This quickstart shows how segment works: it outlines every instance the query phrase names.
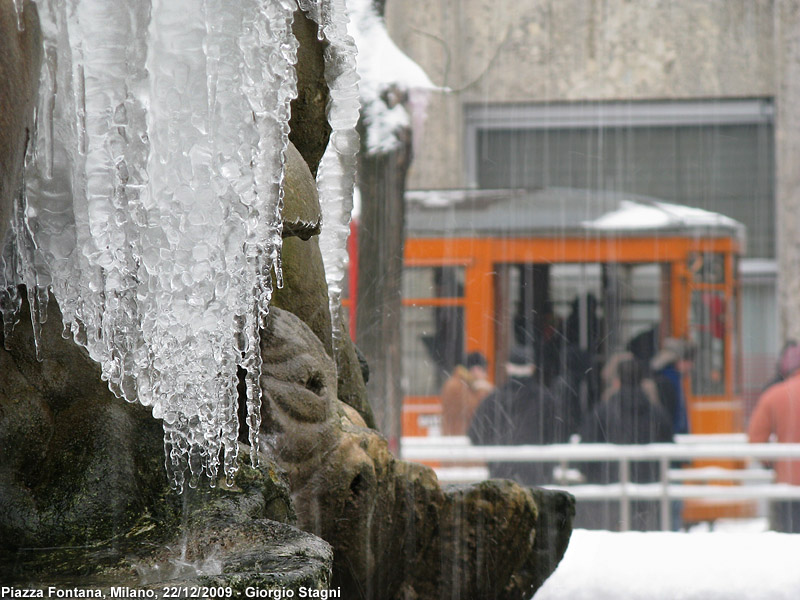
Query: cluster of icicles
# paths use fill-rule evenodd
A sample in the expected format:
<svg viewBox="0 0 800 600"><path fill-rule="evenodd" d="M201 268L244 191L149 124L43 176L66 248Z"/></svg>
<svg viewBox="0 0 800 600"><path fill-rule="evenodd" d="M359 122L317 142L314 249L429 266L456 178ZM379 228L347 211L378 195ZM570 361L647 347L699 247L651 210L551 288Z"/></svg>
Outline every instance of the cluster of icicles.
<svg viewBox="0 0 800 600"><path fill-rule="evenodd" d="M21 299L16 286L25 284L38 346L41 324L46 318L48 291L53 293L63 314L64 334L87 348L115 395L148 407L164 423L167 470L174 488L196 484L205 472L213 485L223 472L229 482L236 471L238 424L237 367L246 371L247 419L253 451L257 450L261 400L259 336L275 284L281 286L282 193L291 101L296 95L296 49L292 28L295 0L36 0L45 42L34 138L29 145L24 180L0 263L0 302L6 335L15 324ZM346 33L345 0L300 0L300 6L319 26L320 39L327 39L326 76L332 98L328 114L334 133L319 170L318 184L329 246L343 244L352 196L358 100L354 45Z"/></svg>

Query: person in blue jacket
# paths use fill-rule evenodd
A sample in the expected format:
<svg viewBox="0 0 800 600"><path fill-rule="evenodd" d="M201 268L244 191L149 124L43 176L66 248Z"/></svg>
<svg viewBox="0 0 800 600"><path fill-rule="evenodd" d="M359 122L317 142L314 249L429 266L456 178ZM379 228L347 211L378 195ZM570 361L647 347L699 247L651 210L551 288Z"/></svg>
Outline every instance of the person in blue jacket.
<svg viewBox="0 0 800 600"><path fill-rule="evenodd" d="M684 379L691 371L695 351L695 347L691 342L676 338L667 338L663 341L660 351L651 359L650 366L653 380L656 385L659 401L670 416L673 434L689 434L689 423L687 406L684 391ZM673 530L679 530L682 526L682 501L676 500L671 503L671 518ZM681 467L680 463L674 465L674 467Z"/></svg>
<svg viewBox="0 0 800 600"><path fill-rule="evenodd" d="M661 404L669 414L672 422L673 434L685 434L689 432L688 414L683 386L683 378L690 372L694 355L694 346L687 341L675 338L666 338L659 352L652 358L650 365L653 379L657 387L659 399Z"/></svg>

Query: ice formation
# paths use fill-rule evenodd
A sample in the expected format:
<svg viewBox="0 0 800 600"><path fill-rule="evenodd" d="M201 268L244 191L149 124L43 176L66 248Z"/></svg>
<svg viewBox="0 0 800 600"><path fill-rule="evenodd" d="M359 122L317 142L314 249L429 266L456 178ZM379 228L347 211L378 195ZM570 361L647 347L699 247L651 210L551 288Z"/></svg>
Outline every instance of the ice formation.
<svg viewBox="0 0 800 600"><path fill-rule="evenodd" d="M18 283L27 287L37 345L41 323L45 320L49 289L63 313L64 334L87 348L114 394L150 407L154 416L163 420L167 468L174 487L182 490L188 466L190 486L204 473L214 482L221 468L229 480L235 472L238 430L237 366L246 370L248 424L254 453L257 447L261 395L259 329L267 313L275 274L280 285L282 183L291 99L296 95L296 41L291 31L295 0L37 0L45 44L35 135L27 153L24 189L17 202L0 265L0 301L6 333L14 324L19 303ZM314 17L329 45L326 68L333 101L328 114L334 133L317 183L329 214L337 204L351 203L357 106L352 39L347 38L343 0L301 0L302 8Z"/></svg>
<svg viewBox="0 0 800 600"><path fill-rule="evenodd" d="M348 258L346 245L353 204L352 200L355 181L356 156L359 149L359 138L355 128L359 117L358 75L356 70L354 41L347 31L348 17L344 0L330 0L328 8L331 12L330 19L318 13L322 6L309 0L300 0L301 8L313 15L315 20L320 26L320 36L333 42L326 49L326 65L325 76L330 92L330 98L328 119L332 129L330 141L322 158L317 175L317 185L322 213L323 225L319 240L326 275L333 328L333 340L337 347L344 333L341 324L341 295Z"/></svg>
<svg viewBox="0 0 800 600"><path fill-rule="evenodd" d="M421 68L398 49L387 33L382 18L378 16L372 0L333 0L339 18L335 19L324 29L326 37L340 41L329 48L328 64L337 66L325 74L332 91L331 106L332 141L323 157L317 178L324 225L320 240L328 287L335 345L345 333L341 327L341 296L348 257L346 247L353 204L349 199L353 197L356 156L361 142L355 132L360 104L366 130L366 152L383 153L393 150L400 143L396 135L410 125L409 115L398 96L410 94L410 104L417 107L415 118L421 118L425 111L428 90L436 89ZM312 3L307 0L299 0L305 10L313 10ZM355 46L363 48L356 65ZM350 25L344 16L349 13L352 18ZM360 80L358 94L354 84Z"/></svg>

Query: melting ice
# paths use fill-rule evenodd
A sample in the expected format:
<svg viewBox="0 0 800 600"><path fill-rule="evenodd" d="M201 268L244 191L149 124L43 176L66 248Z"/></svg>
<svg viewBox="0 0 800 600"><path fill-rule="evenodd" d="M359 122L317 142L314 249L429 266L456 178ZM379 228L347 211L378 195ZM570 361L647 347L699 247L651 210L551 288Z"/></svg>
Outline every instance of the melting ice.
<svg viewBox="0 0 800 600"><path fill-rule="evenodd" d="M19 198L0 267L0 300L6 331L13 326L20 299L15 285L26 285L37 337L51 289L61 308L66 335L88 349L114 394L147 406L164 424L167 468L174 487L182 489L188 466L190 486L204 473L216 481L220 466L229 480L235 472L237 448L237 366L247 370L247 403L251 445L256 452L261 399L259 333L273 291L273 272L280 279L282 185L291 101L296 93L296 41L290 31L296 6L293 0L115 0L38 0L45 47L34 138L26 158L24 193ZM317 179L326 221L346 226L352 194L358 106L352 40L348 38L343 0L300 0L329 42L325 73L333 96L328 116L334 131Z"/></svg>
<svg viewBox="0 0 800 600"><path fill-rule="evenodd" d="M326 275L333 328L333 342L337 347L343 333L341 326L341 295L348 256L346 246L353 205L352 199L355 180L356 156L359 145L359 138L355 128L359 117L358 75L356 70L355 43L347 31L348 18L345 0L331 0L327 8L332 12L329 19L317 15L315 19L320 25L320 36L338 42L327 47L325 56L326 66L325 78L330 90L331 100L328 117L332 130L329 143L321 160L317 176L317 184L323 221L323 226L319 241ZM321 5L310 0L300 0L300 7L312 15Z"/></svg>

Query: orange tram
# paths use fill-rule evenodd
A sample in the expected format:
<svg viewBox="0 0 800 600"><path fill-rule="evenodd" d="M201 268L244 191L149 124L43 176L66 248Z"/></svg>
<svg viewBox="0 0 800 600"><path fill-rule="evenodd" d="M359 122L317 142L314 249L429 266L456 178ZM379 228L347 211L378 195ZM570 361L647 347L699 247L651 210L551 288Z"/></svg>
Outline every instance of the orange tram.
<svg viewBox="0 0 800 600"><path fill-rule="evenodd" d="M406 236L403 290L403 365L405 394L402 426L404 436L438 435L441 411L438 394L446 377L468 352L480 351L487 357L492 381L501 384L510 347L519 343L540 344L539 360L547 378L558 373L560 352L567 343L578 347L590 363L581 388L582 409L589 411L596 396L602 366L612 353L629 348L633 340L651 344L656 352L659 341L669 337L691 340L695 350L692 372L683 380L691 434L743 432L743 405L740 395L740 324L738 260L744 249L744 226L721 214L617 192L554 188L535 190L468 190L414 191L406 193ZM741 504L722 506L688 502L685 517L689 521L728 516L742 516L751 509Z"/></svg>

